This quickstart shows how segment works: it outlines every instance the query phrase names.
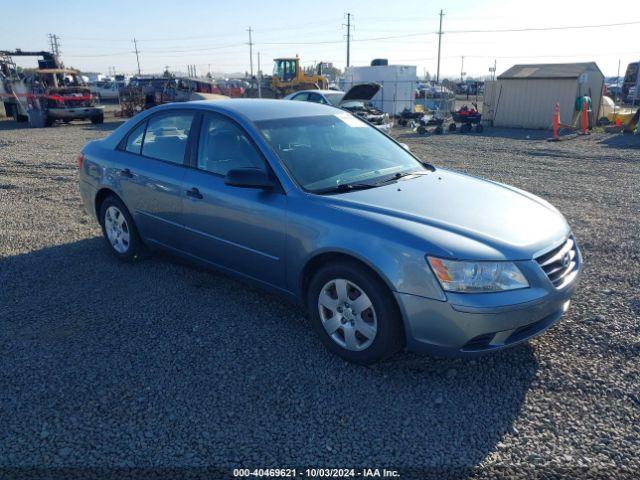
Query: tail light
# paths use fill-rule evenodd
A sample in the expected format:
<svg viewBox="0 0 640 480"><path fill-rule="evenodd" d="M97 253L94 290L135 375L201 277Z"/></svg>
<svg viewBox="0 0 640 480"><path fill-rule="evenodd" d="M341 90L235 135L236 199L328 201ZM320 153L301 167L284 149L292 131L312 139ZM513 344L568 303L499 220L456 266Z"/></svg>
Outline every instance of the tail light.
<svg viewBox="0 0 640 480"><path fill-rule="evenodd" d="M79 170L82 169L83 164L84 160L84 154L81 152L80 152L77 157L77 165Z"/></svg>

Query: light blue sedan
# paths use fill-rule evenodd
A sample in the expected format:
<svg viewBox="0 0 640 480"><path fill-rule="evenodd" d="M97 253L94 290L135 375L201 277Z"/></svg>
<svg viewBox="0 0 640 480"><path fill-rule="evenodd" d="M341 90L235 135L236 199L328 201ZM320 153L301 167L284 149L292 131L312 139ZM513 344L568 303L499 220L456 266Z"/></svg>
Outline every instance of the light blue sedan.
<svg viewBox="0 0 640 480"><path fill-rule="evenodd" d="M518 344L548 329L566 311L578 281L582 258L571 229L561 214L547 202L519 189L438 168L426 163L369 124L340 109L311 103L276 100L228 100L164 105L138 114L104 139L87 143L78 158L80 190L85 208L100 222L109 249L118 259L133 261L148 249L163 249L301 301L308 311L310 321L327 348L349 361L368 365L402 349L448 355L472 355ZM248 323L261 320L257 317L243 319Z"/></svg>

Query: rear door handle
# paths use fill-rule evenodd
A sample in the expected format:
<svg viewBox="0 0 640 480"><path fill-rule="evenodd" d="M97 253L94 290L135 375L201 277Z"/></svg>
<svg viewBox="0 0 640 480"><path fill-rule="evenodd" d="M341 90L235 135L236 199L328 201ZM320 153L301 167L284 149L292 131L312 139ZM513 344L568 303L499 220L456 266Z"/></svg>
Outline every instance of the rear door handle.
<svg viewBox="0 0 640 480"><path fill-rule="evenodd" d="M204 197L203 196L198 189L199 188L194 187L189 190L186 191L186 195L193 198L197 199L201 199Z"/></svg>
<svg viewBox="0 0 640 480"><path fill-rule="evenodd" d="M133 177L133 174L129 168L127 168L125 169L120 171L120 175L124 177L131 178Z"/></svg>

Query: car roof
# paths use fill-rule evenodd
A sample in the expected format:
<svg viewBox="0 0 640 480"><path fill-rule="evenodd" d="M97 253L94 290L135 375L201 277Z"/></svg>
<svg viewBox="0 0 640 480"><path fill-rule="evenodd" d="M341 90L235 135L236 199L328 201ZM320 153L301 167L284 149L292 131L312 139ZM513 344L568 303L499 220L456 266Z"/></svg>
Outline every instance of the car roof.
<svg viewBox="0 0 640 480"><path fill-rule="evenodd" d="M336 90L327 90L313 89L309 89L307 90L302 90L294 92L289 95L292 95L300 93L311 93L330 94L345 94L345 92Z"/></svg>
<svg viewBox="0 0 640 480"><path fill-rule="evenodd" d="M331 110L340 110L327 105L309 102L298 102L270 99L226 99L222 100L209 100L190 102L188 104L199 108L206 109L223 113L241 115L253 122L275 119L300 117L320 115L329 115L337 113ZM185 103L173 103L168 105L184 108Z"/></svg>

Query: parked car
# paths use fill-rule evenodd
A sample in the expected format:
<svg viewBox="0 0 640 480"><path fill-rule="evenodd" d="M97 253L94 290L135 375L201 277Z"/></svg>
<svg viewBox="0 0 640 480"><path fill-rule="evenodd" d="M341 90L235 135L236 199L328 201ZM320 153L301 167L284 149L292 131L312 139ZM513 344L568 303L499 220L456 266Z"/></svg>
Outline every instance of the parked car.
<svg viewBox="0 0 640 480"><path fill-rule="evenodd" d="M110 81L102 83L103 84L98 83L90 87L91 91L98 100L98 101L111 100L111 101L119 99L119 94L122 89L125 88L126 84L124 81Z"/></svg>
<svg viewBox="0 0 640 480"><path fill-rule="evenodd" d="M332 90L304 90L295 92L283 98L289 100L305 101L330 105L341 108L364 119L384 132L389 132L392 126L392 123L388 114L376 108L369 103L382 87L379 84L373 83L355 85L345 93Z"/></svg>
<svg viewBox="0 0 640 480"><path fill-rule="evenodd" d="M472 355L516 345L550 328L566 310L577 284L583 259L565 217L546 201L520 189L436 167L414 156L408 149L360 119L337 108L306 102L233 99L164 105L138 114L105 138L87 143L78 157L80 191L85 209L99 221L109 250L119 259L133 262L147 249L163 249L300 301L307 309L311 323L328 349L347 360L368 365L402 349L451 355ZM242 319L247 324L259 321L259 317Z"/></svg>

